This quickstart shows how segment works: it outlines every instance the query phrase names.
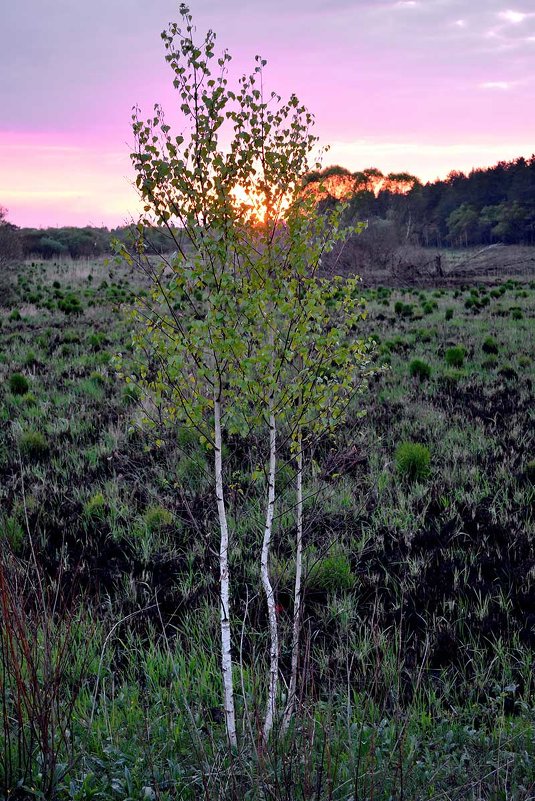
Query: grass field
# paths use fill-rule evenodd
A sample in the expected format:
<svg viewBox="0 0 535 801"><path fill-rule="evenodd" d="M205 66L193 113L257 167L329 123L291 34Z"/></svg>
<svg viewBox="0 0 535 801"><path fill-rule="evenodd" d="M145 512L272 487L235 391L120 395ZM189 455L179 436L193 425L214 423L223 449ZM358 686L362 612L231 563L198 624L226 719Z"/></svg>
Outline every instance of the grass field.
<svg viewBox="0 0 535 801"><path fill-rule="evenodd" d="M376 364L385 366L355 402L345 428L318 447L305 490L306 578L301 714L283 747L262 755L255 747L255 722L262 709L265 613L258 575L262 488L254 479L256 442L229 441L227 487L233 522L232 575L241 680L239 695L245 745L237 761L228 758L221 715L218 667L217 556L209 458L190 430L165 431L161 448L154 445L154 433L141 430L138 396L115 376L112 357L121 351L128 362L129 324L124 308L144 286L124 269L99 262L31 263L2 277L0 304L0 535L4 556L1 614L16 646L3 637L0 681L3 726L0 730L0 789L9 798L219 799L524 799L535 798L535 702L533 677L535 636L535 281L529 277L451 288L363 289L370 310L361 335L376 339ZM294 520L291 460L281 468L274 566L283 643L282 668L289 670ZM16 676L11 665L19 647L23 669ZM45 697L53 708L47 719Z"/></svg>

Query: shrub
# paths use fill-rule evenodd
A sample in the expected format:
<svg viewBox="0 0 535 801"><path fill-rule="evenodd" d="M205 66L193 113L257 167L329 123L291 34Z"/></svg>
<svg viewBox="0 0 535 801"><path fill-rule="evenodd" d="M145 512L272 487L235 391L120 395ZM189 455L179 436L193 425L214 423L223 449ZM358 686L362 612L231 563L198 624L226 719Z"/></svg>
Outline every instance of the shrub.
<svg viewBox="0 0 535 801"><path fill-rule="evenodd" d="M409 372L411 377L416 378L420 381L424 381L429 379L431 375L431 369L430 365L426 362L419 359L415 359L410 362L409 367Z"/></svg>
<svg viewBox="0 0 535 801"><path fill-rule="evenodd" d="M485 353L492 354L497 354L499 350L498 344L495 339L491 335L484 340L482 347L482 349Z"/></svg>
<svg viewBox="0 0 535 801"><path fill-rule="evenodd" d="M513 308L510 310L512 319L517 320L519 320L523 318L523 314L521 309L519 308Z"/></svg>
<svg viewBox="0 0 535 801"><path fill-rule="evenodd" d="M402 477L412 481L422 480L428 477L430 472L430 453L429 448L420 443L410 442L404 442L398 445L395 455L396 464L398 472Z"/></svg>
<svg viewBox="0 0 535 801"><path fill-rule="evenodd" d="M486 369L494 369L496 368L498 364L498 359L493 355L485 359L482 363L482 367Z"/></svg>
<svg viewBox="0 0 535 801"><path fill-rule="evenodd" d="M21 315L19 310L17 309L13 309L10 314L9 316L9 320L12 321L20 321L21 319Z"/></svg>
<svg viewBox="0 0 535 801"><path fill-rule="evenodd" d="M529 357L525 355L522 355L518 357L518 363L519 367L524 368L529 368L531 364L531 361Z"/></svg>
<svg viewBox="0 0 535 801"><path fill-rule="evenodd" d="M448 307L445 311L445 320L449 321L450 320L452 319L454 314L454 310L452 307Z"/></svg>
<svg viewBox="0 0 535 801"><path fill-rule="evenodd" d="M307 588L312 591L331 593L350 589L354 583L354 577L349 560L345 554L341 553L332 553L313 562L307 577Z"/></svg>
<svg viewBox="0 0 535 801"><path fill-rule="evenodd" d="M149 531L154 532L159 531L173 524L173 514L167 509L159 505L155 505L147 508L144 515L144 521Z"/></svg>
<svg viewBox="0 0 535 801"><path fill-rule="evenodd" d="M446 350L445 357L446 362L450 367L459 368L463 366L466 353L465 348L461 346L454 346Z"/></svg>
<svg viewBox="0 0 535 801"><path fill-rule="evenodd" d="M10 391L15 395L25 395L29 390L30 385L28 379L23 375L19 373L15 373L10 376L9 383Z"/></svg>
<svg viewBox="0 0 535 801"><path fill-rule="evenodd" d="M394 306L394 310L396 314L401 315L403 309L405 304L401 301L397 300Z"/></svg>
<svg viewBox="0 0 535 801"><path fill-rule="evenodd" d="M35 459L45 458L49 451L49 445L44 435L40 432L34 430L30 430L22 433L19 438L19 447L22 455Z"/></svg>

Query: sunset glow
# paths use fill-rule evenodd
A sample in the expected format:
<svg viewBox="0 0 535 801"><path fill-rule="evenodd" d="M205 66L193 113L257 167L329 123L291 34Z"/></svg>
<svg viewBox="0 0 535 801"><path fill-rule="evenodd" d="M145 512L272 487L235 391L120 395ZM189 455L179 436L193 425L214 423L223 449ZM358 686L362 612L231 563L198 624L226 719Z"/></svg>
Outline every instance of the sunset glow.
<svg viewBox="0 0 535 801"><path fill-rule="evenodd" d="M217 31L219 47L228 47L232 55L230 81L252 67L256 52L267 58L266 85L284 96L294 92L316 115L316 130L322 145L331 145L322 163L339 164L353 172L376 166L382 173L409 172L424 181L446 176L452 169L464 171L531 154L534 149L535 109L534 103L535 11L526 1L513 6L494 0L476 0L468 6L455 0L373 0L337 0L327 5L294 0L244 6L235 0L222 4L199 0L191 6L200 36L209 26ZM89 5L75 2L45 10L38 0L6 6L0 31L0 68L7 77L0 90L0 205L8 207L10 220L20 226L81 225L118 225L138 215L140 205L132 185L130 114L136 102L148 117L155 102L161 102L171 125L180 131L182 123L171 84L172 76L164 61L159 32L179 14L176 0L159 0L132 8L125 0L107 4L101 0Z"/></svg>

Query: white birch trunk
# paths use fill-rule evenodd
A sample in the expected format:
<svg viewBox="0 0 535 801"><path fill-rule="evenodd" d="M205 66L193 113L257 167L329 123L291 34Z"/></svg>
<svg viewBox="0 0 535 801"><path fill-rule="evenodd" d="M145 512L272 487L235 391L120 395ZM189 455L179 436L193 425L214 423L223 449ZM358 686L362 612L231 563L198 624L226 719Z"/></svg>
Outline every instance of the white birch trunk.
<svg viewBox="0 0 535 801"><path fill-rule="evenodd" d="M297 458L296 493L296 566L294 594L293 624L291 654L291 673L286 707L282 727L283 733L287 730L294 711L296 700L299 653L299 645L301 622L302 594L303 529L303 495L302 491L303 465L302 438L299 434Z"/></svg>
<svg viewBox="0 0 535 801"><path fill-rule="evenodd" d="M221 658L224 698L224 711L227 734L230 746L236 749L237 743L234 698L231 647L229 570L228 560L229 540L228 524L223 489L222 452L221 409L221 401L217 390L214 396L214 422L215 448L214 452L216 496L220 530L220 592Z"/></svg>
<svg viewBox="0 0 535 801"><path fill-rule="evenodd" d="M270 451L268 481L268 496L264 534L261 557L261 579L266 598L268 612L270 645L270 656L269 679L267 707L263 733L266 741L272 729L276 711L277 696L279 647L278 640L278 626L274 592L270 579L269 568L269 560L271 545L275 498L276 444L276 424L274 415L271 411L269 420L270 438Z"/></svg>

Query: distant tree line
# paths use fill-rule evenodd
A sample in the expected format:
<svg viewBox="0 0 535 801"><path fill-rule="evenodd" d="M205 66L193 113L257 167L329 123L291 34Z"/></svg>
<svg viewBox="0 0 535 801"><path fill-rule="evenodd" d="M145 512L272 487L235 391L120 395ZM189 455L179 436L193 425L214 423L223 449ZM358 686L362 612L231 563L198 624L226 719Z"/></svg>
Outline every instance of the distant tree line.
<svg viewBox="0 0 535 801"><path fill-rule="evenodd" d="M307 175L304 184L305 192L316 192L320 206L329 208L343 200L349 200L348 220L370 220L370 228L366 238L374 240L373 252L376 257L381 245L397 246L407 244L429 247L464 247L497 243L535 245L535 155L528 159L519 158L509 162L502 161L490 168L473 170L467 175L461 172L451 172L446 179L422 184L418 178L408 173L392 173L385 175L375 167L352 173L343 167L335 166ZM21 258L92 258L111 253L113 240L124 242L132 239L133 226L124 226L113 229L103 227L19 228L7 221L7 210L0 206L0 263ZM154 227L145 237L149 251L162 254L176 249L176 241L167 229Z"/></svg>
<svg viewBox="0 0 535 801"><path fill-rule="evenodd" d="M308 176L307 183L311 190L317 186L320 202L328 207L343 198L349 200L349 216L355 219L368 219L394 230L399 241L426 247L462 247L497 243L534 245L535 241L535 155L528 159L519 158L509 162L502 161L490 168L473 170L467 175L461 172L451 172L446 179L422 184L416 177L406 173L384 175L374 167L355 174L336 166Z"/></svg>
<svg viewBox="0 0 535 801"><path fill-rule="evenodd" d="M123 243L132 240L133 226L125 226L112 229L87 226L82 228L72 227L48 228L20 228L8 222L6 209L0 207L0 261L11 261L20 258L35 258L48 259L66 257L77 259L103 256L112 252L112 241L117 240ZM155 228L146 236L149 252L162 253L174 250L176 245L168 230Z"/></svg>

